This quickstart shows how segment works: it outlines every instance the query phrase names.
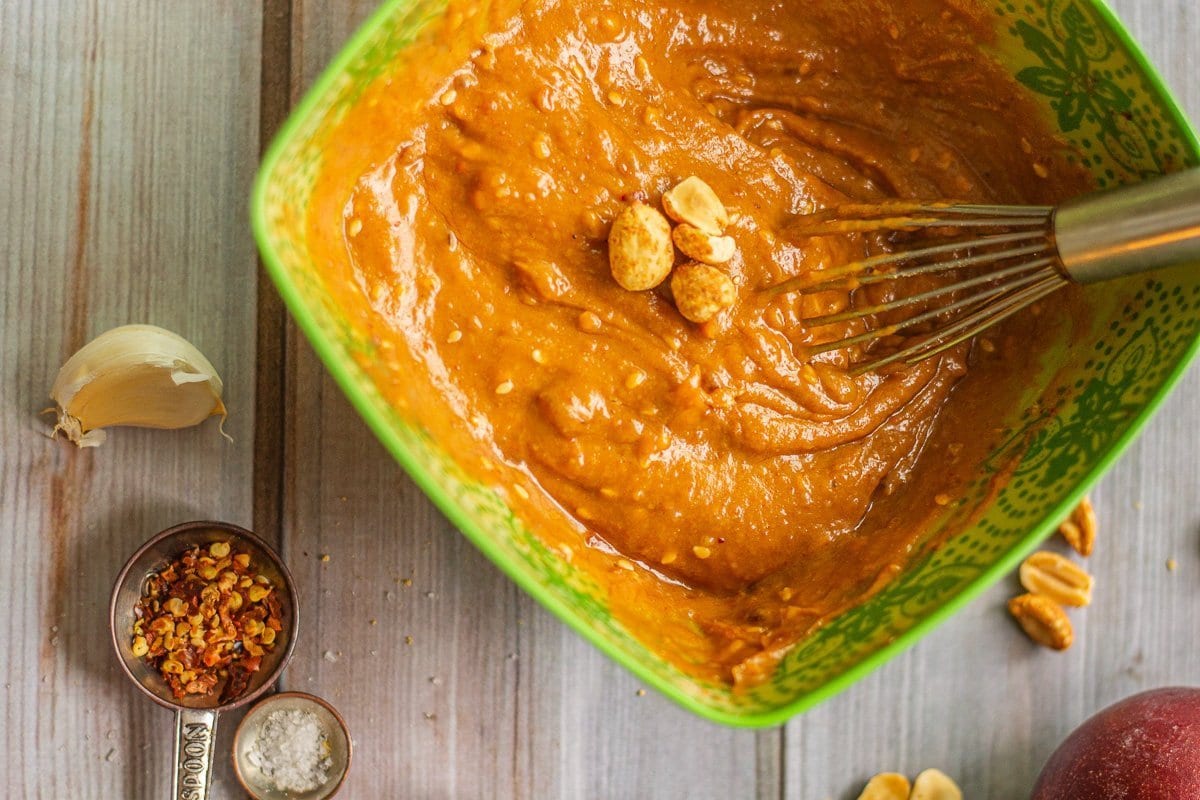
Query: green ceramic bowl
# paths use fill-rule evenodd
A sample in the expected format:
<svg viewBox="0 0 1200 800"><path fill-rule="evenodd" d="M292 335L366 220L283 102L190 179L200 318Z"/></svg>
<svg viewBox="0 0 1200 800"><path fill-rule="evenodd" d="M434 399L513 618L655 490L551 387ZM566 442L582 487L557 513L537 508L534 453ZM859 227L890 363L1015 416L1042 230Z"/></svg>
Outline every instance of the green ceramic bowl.
<svg viewBox="0 0 1200 800"><path fill-rule="evenodd" d="M701 716L734 726L776 725L844 688L902 650L1010 570L1048 534L1132 440L1192 358L1200 329L1200 270L1177 269L1108 286L1093 295L1094 319L1087 344L1051 353L1049 371L1065 365L1066 380L1049 396L1030 398L1054 416L1017 409L1005 421L1005 441L992 460L999 465L1012 448L1027 448L1016 472L975 525L917 563L872 600L839 617L790 653L771 682L744 694L685 675L632 637L610 614L604 594L590 578L553 554L515 517L495 490L476 483L414 423L389 406L358 362L373 355L367 337L354 329L323 288L321 271L307 250L305 217L325 138L369 83L387 74L396 56L442 9L441 1L388 0L347 45L289 119L264 160L252 197L253 226L266 266L293 315L358 411L403 467L458 528L516 582L579 633L646 682ZM1094 0L980 0L995 9L1000 58L1039 99L1101 185L1115 185L1200 162L1200 145L1163 85L1111 12ZM966 494L965 510L983 505L991 475L983 473Z"/></svg>

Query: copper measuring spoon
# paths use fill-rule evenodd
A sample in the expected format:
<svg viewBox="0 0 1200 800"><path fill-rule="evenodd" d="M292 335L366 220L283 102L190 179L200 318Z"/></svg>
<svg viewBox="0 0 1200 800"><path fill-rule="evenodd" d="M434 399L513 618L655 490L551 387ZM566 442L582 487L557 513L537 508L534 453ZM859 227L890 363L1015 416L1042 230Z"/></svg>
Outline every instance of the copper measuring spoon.
<svg viewBox="0 0 1200 800"><path fill-rule="evenodd" d="M228 523L205 521L195 521L174 526L154 536L133 554L118 575L110 602L110 630L113 646L124 674L153 701L176 712L176 731L172 799L177 800L205 800L208 796L212 771L216 729L219 713L250 703L270 689L291 657L295 643L298 615L294 579L279 557L269 545L246 529ZM279 593L282 629L276 636L276 647L263 658L261 668L251 676L245 691L233 698L221 703L219 690L210 696L176 700L160 674L131 650L135 606L149 577L191 548L228 540L232 547L249 553L255 569L270 580Z"/></svg>

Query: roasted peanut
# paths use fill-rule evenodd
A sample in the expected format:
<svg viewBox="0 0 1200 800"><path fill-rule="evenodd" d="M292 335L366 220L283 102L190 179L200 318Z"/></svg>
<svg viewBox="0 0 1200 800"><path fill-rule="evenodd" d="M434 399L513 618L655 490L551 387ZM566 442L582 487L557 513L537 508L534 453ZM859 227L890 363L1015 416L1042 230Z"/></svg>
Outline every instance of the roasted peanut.
<svg viewBox="0 0 1200 800"><path fill-rule="evenodd" d="M674 260L674 253L669 222L660 212L640 202L636 202L622 209L613 223L608 237L610 270L616 282L629 291L642 291L654 288L664 281L670 273Z"/></svg>
<svg viewBox="0 0 1200 800"><path fill-rule="evenodd" d="M673 241L680 251L690 258L703 263L713 265L724 264L732 258L736 250L736 245L732 237L712 235L690 224L684 223L677 226L672 234Z"/></svg>
<svg viewBox="0 0 1200 800"><path fill-rule="evenodd" d="M729 222L729 215L724 205L711 187L698 177L692 176L681 182L663 195L663 206L668 216L677 222L686 223L715 236L720 236Z"/></svg>
<svg viewBox="0 0 1200 800"><path fill-rule="evenodd" d="M962 800L963 796L961 789L953 780L939 770L933 769L927 769L918 775L914 782L909 800Z"/></svg>
<svg viewBox="0 0 1200 800"><path fill-rule="evenodd" d="M1060 525L1058 531L1077 553L1085 557L1090 556L1093 551L1097 529L1096 519L1094 509L1089 499L1085 497L1073 512L1069 518Z"/></svg>
<svg viewBox="0 0 1200 800"><path fill-rule="evenodd" d="M1057 602L1043 595L1029 593L1010 599L1008 606L1010 612L1030 638L1040 645L1059 650L1066 650L1073 643L1073 628L1063 609Z"/></svg>
<svg viewBox="0 0 1200 800"><path fill-rule="evenodd" d="M694 262L690 262L677 267L671 280L671 288L677 309L687 319L696 323L703 323L712 319L723 310L733 305L736 299L736 288L729 276L715 267Z"/></svg>
<svg viewBox="0 0 1200 800"><path fill-rule="evenodd" d="M906 776L895 773L881 773L872 778L859 796L857 800L908 800L910 791L910 784Z"/></svg>
<svg viewBox="0 0 1200 800"><path fill-rule="evenodd" d="M1020 566L1019 576L1022 586L1029 592L1047 596L1059 604L1077 607L1087 606L1091 601L1093 578L1085 570L1062 556L1048 551L1040 551L1027 558Z"/></svg>

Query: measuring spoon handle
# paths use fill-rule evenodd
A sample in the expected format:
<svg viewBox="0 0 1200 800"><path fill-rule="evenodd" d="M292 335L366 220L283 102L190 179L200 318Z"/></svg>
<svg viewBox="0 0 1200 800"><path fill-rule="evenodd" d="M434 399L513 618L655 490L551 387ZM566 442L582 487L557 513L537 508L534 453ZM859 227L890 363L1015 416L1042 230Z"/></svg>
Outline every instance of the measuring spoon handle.
<svg viewBox="0 0 1200 800"><path fill-rule="evenodd" d="M207 800L211 781L217 721L217 711L209 709L190 709L179 709L176 713L176 734L172 800Z"/></svg>

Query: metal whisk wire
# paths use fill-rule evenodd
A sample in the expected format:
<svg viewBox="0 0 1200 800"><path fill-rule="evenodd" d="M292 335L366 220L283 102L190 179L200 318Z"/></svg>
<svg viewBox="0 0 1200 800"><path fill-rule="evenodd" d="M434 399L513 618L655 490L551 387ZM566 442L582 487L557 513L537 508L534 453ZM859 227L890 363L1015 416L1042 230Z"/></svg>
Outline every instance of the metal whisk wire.
<svg viewBox="0 0 1200 800"><path fill-rule="evenodd" d="M797 276L767 289L772 294L795 292L811 294L833 290L850 291L876 284L945 273L959 273L958 279L878 304L855 306L841 312L808 318L803 324L809 328L902 311L907 308L920 309L943 297L946 302L886 325L870 328L862 333L808 348L811 355L876 341L922 325L942 321L945 326L892 353L879 355L855 366L851 372L857 375L899 361L910 363L940 353L972 337L1019 309L1023 303L1034 302L1068 283L1057 268L1047 227L1054 208L904 203L881 206L849 206L799 220L792 232L805 236L892 231L936 232L952 239L944 243L882 254L809 275ZM961 233L969 232L973 238L964 243Z"/></svg>
<svg viewBox="0 0 1200 800"><path fill-rule="evenodd" d="M933 328L925 333L914 333L895 350L868 349L869 358L851 367L856 376L896 362L912 364L950 349L1073 282L1095 282L1178 263L1200 260L1200 168L1103 193L1086 196L1057 207L894 202L880 205L852 204L797 218L787 232L799 238L844 234L899 233L913 237L939 237L936 245L919 239L919 245L790 278L763 290L768 295L835 291L852 292L850 309L805 319L805 328L862 320L863 332L808 348L810 355L879 342L920 327ZM856 289L939 274L949 274L953 279L874 304L854 304Z"/></svg>

